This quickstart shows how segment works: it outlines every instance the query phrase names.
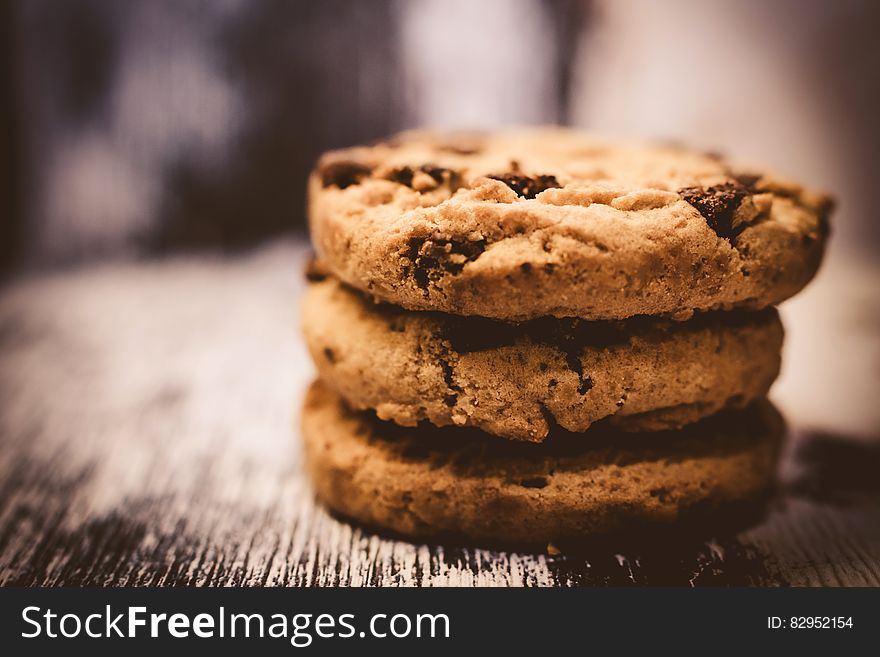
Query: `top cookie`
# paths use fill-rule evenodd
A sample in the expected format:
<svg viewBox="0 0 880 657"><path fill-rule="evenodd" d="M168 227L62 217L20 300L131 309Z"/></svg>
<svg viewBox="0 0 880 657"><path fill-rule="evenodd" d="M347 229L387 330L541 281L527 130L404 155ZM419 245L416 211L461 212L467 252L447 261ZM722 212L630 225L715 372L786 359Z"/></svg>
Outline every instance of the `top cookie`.
<svg viewBox="0 0 880 657"><path fill-rule="evenodd" d="M717 156L672 146L604 142L579 131L547 127L485 135L443 137L426 133L405 133L380 144L325 153L309 180L310 224L315 248L322 264L343 281L388 302L407 308L519 321L547 315L595 320L622 319L637 315L664 315L684 320L698 310L767 307L796 294L813 276L821 260L831 199L759 172L736 169Z"/></svg>

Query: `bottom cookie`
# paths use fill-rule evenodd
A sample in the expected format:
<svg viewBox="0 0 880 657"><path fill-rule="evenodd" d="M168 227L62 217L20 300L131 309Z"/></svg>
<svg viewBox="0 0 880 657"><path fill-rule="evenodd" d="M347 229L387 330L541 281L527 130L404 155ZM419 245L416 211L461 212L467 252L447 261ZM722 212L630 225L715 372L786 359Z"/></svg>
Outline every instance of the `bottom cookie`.
<svg viewBox="0 0 880 657"><path fill-rule="evenodd" d="M535 545L666 526L691 516L708 516L715 509L760 499L771 486L785 422L769 402L762 400L742 410L722 413L680 430L644 434L620 433L601 425L590 429L596 434L587 447L577 436L558 429L541 445L506 441L469 428L403 427L376 419L374 415L349 410L338 395L318 381L308 390L303 413L303 432L307 464L318 498L333 510L360 522L421 539L461 537L482 542Z"/></svg>

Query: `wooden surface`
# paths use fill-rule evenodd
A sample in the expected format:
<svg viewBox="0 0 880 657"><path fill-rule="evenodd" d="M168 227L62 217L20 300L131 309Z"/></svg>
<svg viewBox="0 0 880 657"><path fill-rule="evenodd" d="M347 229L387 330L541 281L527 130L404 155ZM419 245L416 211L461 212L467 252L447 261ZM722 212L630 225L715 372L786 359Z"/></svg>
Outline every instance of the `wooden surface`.
<svg viewBox="0 0 880 657"><path fill-rule="evenodd" d="M674 545L647 542L619 550L607 546L572 555L517 554L462 547L416 545L381 537L330 517L313 503L301 469L296 426L299 400L313 372L296 331L304 246L286 241L239 259L185 258L141 264L118 264L22 280L6 287L0 296L0 585L557 585L632 584L880 585L880 414L876 400L880 387L878 274L870 265L832 257L815 286L784 310L788 329L785 372L774 393L795 428L781 469L782 493L761 523L743 532L680 540Z"/></svg>

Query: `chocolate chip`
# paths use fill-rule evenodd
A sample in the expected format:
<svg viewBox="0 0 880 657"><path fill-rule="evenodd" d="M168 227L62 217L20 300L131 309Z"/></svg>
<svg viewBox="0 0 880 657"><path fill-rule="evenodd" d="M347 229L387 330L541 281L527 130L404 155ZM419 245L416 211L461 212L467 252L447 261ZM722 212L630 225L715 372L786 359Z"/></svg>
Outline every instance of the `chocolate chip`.
<svg viewBox="0 0 880 657"><path fill-rule="evenodd" d="M415 168L408 166L398 167L389 174L388 179L398 183L409 187L413 187L413 181L416 171L422 172L431 177L438 186L443 184L445 180L449 181L450 187L457 189L460 185L460 177L458 173L447 168L435 166L430 164L426 164Z"/></svg>
<svg viewBox="0 0 880 657"><path fill-rule="evenodd" d="M509 173L488 175L489 178L503 182L519 196L529 199L535 198L536 195L547 189L561 187L554 175L540 175L532 177L522 175L514 172Z"/></svg>
<svg viewBox="0 0 880 657"><path fill-rule="evenodd" d="M371 168L364 164L359 162L347 160L342 160L328 163L320 167L320 172L323 187L335 186L341 189L344 189L352 185L357 184L364 178L370 175Z"/></svg>
<svg viewBox="0 0 880 657"><path fill-rule="evenodd" d="M324 357L330 364L335 363L336 357L334 352L330 347L325 347L323 350Z"/></svg>
<svg viewBox="0 0 880 657"><path fill-rule="evenodd" d="M737 181L707 187L690 187L677 190L683 199L695 208L705 218L708 225L718 236L730 239L740 233L745 226L733 227L733 222L736 211L743 199L752 193L751 188Z"/></svg>
<svg viewBox="0 0 880 657"><path fill-rule="evenodd" d="M412 263L411 274L419 287L426 289L431 282L436 282L446 273L455 275L461 272L466 263L476 260L486 247L485 240L464 241L459 240L412 238L409 243L409 248L406 256ZM463 258L453 258L452 255L463 256Z"/></svg>
<svg viewBox="0 0 880 657"><path fill-rule="evenodd" d="M532 477L524 479L519 482L519 485L523 487L540 489L545 487L549 484L549 480L545 477L537 476L539 477Z"/></svg>
<svg viewBox="0 0 880 657"><path fill-rule="evenodd" d="M429 165L424 165L419 169L423 172L428 174L438 185L443 183L444 177L444 173L448 172L451 174L450 170L440 167Z"/></svg>
<svg viewBox="0 0 880 657"><path fill-rule="evenodd" d="M408 166L404 166L396 169L391 172L389 179L400 184L411 187L413 179L414 173L412 168Z"/></svg>

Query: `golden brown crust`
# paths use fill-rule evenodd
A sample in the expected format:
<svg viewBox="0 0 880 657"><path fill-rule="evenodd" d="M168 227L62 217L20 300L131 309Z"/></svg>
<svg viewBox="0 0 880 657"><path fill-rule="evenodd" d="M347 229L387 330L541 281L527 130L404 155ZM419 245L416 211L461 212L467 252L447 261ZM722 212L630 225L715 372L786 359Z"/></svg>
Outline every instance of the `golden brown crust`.
<svg viewBox="0 0 880 657"><path fill-rule="evenodd" d="M823 255L830 199L764 175L740 173L718 158L673 147L603 143L583 133L560 129L516 131L458 141L423 133L399 136L394 142L327 153L310 178L310 222L314 246L327 268L342 281L403 307L518 321L548 315L600 320L647 314L686 318L696 310L767 307L798 292L813 276Z"/></svg>
<svg viewBox="0 0 880 657"><path fill-rule="evenodd" d="M554 422L572 432L585 432L592 423L608 417L623 429L645 431L682 427L727 407L740 407L765 395L779 371L783 332L775 309L751 313L715 313L683 322L644 319L601 323L546 318L515 326L478 318L461 318L437 313L413 312L374 302L329 278L311 283L305 295L303 326L305 340L322 379L356 409L376 409L378 417L411 427L424 419L436 425L472 426L508 438L541 442Z"/></svg>
<svg viewBox="0 0 880 657"><path fill-rule="evenodd" d="M453 534L481 541L537 544L674 523L694 511L755 499L764 493L773 480L779 442L784 428L782 419L769 403L763 400L742 411L724 413L679 431L625 436L608 436L606 441L585 449L583 441L559 434L540 445L498 440L471 429L404 429L348 409L337 395L318 382L308 391L303 416L303 431L308 468L318 497L333 510L364 523L418 538L436 538Z"/></svg>

